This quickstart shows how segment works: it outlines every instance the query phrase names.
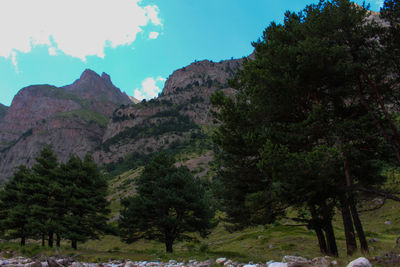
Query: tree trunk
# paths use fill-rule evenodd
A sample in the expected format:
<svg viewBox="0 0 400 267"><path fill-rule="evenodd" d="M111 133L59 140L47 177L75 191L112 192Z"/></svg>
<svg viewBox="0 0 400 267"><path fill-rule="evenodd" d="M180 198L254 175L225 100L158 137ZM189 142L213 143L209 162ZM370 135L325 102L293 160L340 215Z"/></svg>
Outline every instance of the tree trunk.
<svg viewBox="0 0 400 267"><path fill-rule="evenodd" d="M360 243L360 245L362 252L368 252L368 244L366 240L365 233L364 233L361 221L358 215L358 211L357 210L352 192L349 192L348 201L351 213L351 214L354 224ZM346 182L347 187L350 189L353 187L353 180L350 174L350 169L349 162L345 159L344 163Z"/></svg>
<svg viewBox="0 0 400 267"><path fill-rule="evenodd" d="M45 245L45 235L46 234L42 233L42 247L46 246Z"/></svg>
<svg viewBox="0 0 400 267"><path fill-rule="evenodd" d="M357 250L357 246L356 241L352 219L345 193L342 193L340 197L341 207L341 211L343 222L346 240L347 251L347 255L351 255Z"/></svg>
<svg viewBox="0 0 400 267"><path fill-rule="evenodd" d="M56 234L56 246L59 247L60 247L61 238L59 234Z"/></svg>
<svg viewBox="0 0 400 267"><path fill-rule="evenodd" d="M53 247L53 242L54 244L53 240L54 242L54 237L52 236L54 236L53 232L49 232L48 241L48 243L49 247Z"/></svg>
<svg viewBox="0 0 400 267"><path fill-rule="evenodd" d="M354 224L360 243L361 251L367 253L368 251L368 245L362 225L360 218L359 218L357 209L353 199L352 200L352 196L350 199L350 208Z"/></svg>
<svg viewBox="0 0 400 267"><path fill-rule="evenodd" d="M166 252L168 253L172 253L173 251L173 241L171 240L167 240L166 242L165 240Z"/></svg>
<svg viewBox="0 0 400 267"><path fill-rule="evenodd" d="M311 205L309 206L312 217L312 227L315 231L318 239L319 246L321 253L326 255L328 251L327 250L327 246L324 233L323 234L322 228L316 213L315 206Z"/></svg>
<svg viewBox="0 0 400 267"><path fill-rule="evenodd" d="M21 238L20 244L21 246L25 246L26 242L26 238L27 237L23 236Z"/></svg>
<svg viewBox="0 0 400 267"><path fill-rule="evenodd" d="M77 250L77 241L75 240L71 240L71 247L75 250Z"/></svg>
<svg viewBox="0 0 400 267"><path fill-rule="evenodd" d="M332 222L331 217L330 219L326 221L325 227L324 231L325 230L328 246L328 254L331 256L338 257L338 249L336 244L336 240L332 224Z"/></svg>

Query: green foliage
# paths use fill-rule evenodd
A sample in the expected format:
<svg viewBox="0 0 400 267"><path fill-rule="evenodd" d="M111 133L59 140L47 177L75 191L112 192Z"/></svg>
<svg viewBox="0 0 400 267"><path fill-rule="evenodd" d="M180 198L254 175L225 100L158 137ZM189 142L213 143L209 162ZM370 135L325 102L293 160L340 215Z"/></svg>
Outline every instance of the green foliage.
<svg viewBox="0 0 400 267"><path fill-rule="evenodd" d="M194 238L187 233L195 232L199 232L201 236L206 236L212 226L211 221L213 217L213 213L208 204L204 194L204 190L186 167L175 167L173 158L164 153L161 153L156 155L150 163L146 165L142 174L136 182L137 188L137 195L123 200L122 203L123 207L119 223L120 234L123 240L129 243L144 238L152 240L156 239L166 244L166 252L172 252L172 246L175 241L180 240L190 240Z"/></svg>
<svg viewBox="0 0 400 267"><path fill-rule="evenodd" d="M174 132L179 133L186 132L192 129L196 129L199 127L186 115L182 115L175 109L169 110L161 111L146 120L141 124L133 127L127 128L123 131L112 137L106 140L101 146L107 152L111 146L118 143L122 140L128 139L133 140L137 140L141 138L159 136L166 133L170 133ZM155 118L161 118L155 122L151 120Z"/></svg>
<svg viewBox="0 0 400 267"><path fill-rule="evenodd" d="M337 253L332 227L334 207L340 202L343 211L351 208L355 222L357 212L353 202L356 196L351 190L353 185L370 187L382 184L384 180L380 173L380 161L389 160L394 158L378 133L377 124L387 132L391 123L388 116L382 121L385 110L377 104L382 97L387 102L393 94L390 89L393 84L384 79L390 71L384 75L378 68L386 64L375 56L382 50L376 36L379 25L366 23L366 9L355 7L349 0L331 0L308 6L299 14L286 12L283 25L273 23L264 31L262 39L255 43L255 60L245 60L242 70L231 84L239 90L233 100L218 92L212 96L211 101L218 112L213 113L221 125L212 138L217 146L217 164L219 171L215 186L222 204L229 216L229 221L241 226L269 223L284 213L288 206L294 207L300 210L298 220L307 222L311 229L325 231L332 255ZM361 225L357 221L356 226L363 248L367 247ZM375 82L382 92L372 94L367 90L375 90ZM344 222L346 227L353 222ZM346 239L352 235L347 233ZM322 252L324 246L320 243Z"/></svg>
<svg viewBox="0 0 400 267"><path fill-rule="evenodd" d="M21 245L25 245L25 241L28 237L36 239L41 237L44 243L44 237L48 237L49 246L53 247L53 236L70 239L76 249L76 241L85 241L90 238L95 238L108 230L106 224L107 220L106 216L109 212L107 198L107 183L90 156L86 156L83 162L78 156L71 156L68 162L59 166L56 156L47 145L42 150L31 170L21 165L14 174L13 178L8 182L0 193L0 227L4 232L4 236L8 238L21 238Z"/></svg>
<svg viewBox="0 0 400 267"><path fill-rule="evenodd" d="M87 121L88 124L94 122L98 124L103 128L106 128L108 123L109 119L108 117L100 113L85 109L78 109L80 110L75 110L59 113L58 113L54 116L64 118L72 117L76 117L81 118Z"/></svg>

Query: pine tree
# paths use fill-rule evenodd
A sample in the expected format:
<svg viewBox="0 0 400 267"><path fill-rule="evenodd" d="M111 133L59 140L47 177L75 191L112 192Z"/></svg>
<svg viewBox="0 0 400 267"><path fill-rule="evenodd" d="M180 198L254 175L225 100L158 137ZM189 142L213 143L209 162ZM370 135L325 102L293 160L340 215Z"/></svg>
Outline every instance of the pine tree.
<svg viewBox="0 0 400 267"><path fill-rule="evenodd" d="M25 245L26 239L32 235L32 230L30 216L31 208L29 202L27 202L27 196L25 193L25 189L27 178L32 175L31 171L24 166L19 166L10 181L7 182L0 193L0 228L6 232L6 237L12 239L17 238L21 238L21 246Z"/></svg>
<svg viewBox="0 0 400 267"><path fill-rule="evenodd" d="M180 240L189 240L194 238L187 233L199 232L201 236L205 236L209 233L208 230L212 227L211 220L213 217L213 213L205 198L204 190L186 167L174 167L174 159L162 153L155 156L151 162L145 166L143 173L136 182L137 188L137 195L126 199L121 202L123 207L119 223L120 233L123 241L130 243L142 238L153 240L155 239L165 243L167 253L173 252L173 242Z"/></svg>
<svg viewBox="0 0 400 267"><path fill-rule="evenodd" d="M77 249L77 242L84 242L90 239L98 238L100 234L104 233L107 228L107 215L109 214L108 203L106 199L108 186L106 180L100 173L97 166L93 161L92 157L87 155L83 161L77 156L72 155L66 164L61 164L61 169L63 174L64 192L65 196L68 201L65 207L66 213L64 217L64 231L63 236L71 241L72 248Z"/></svg>

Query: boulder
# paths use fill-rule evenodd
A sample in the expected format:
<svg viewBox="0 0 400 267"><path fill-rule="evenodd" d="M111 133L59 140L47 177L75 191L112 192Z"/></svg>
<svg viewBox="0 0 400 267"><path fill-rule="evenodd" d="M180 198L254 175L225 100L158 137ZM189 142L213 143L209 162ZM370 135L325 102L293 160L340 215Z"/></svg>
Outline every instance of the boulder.
<svg viewBox="0 0 400 267"><path fill-rule="evenodd" d="M315 267L330 267L331 265L331 261L329 257L319 257L312 259L312 266Z"/></svg>
<svg viewBox="0 0 400 267"><path fill-rule="evenodd" d="M357 259L350 262L347 266L348 267L372 267L372 265L367 258L363 257L361 257Z"/></svg>
<svg viewBox="0 0 400 267"><path fill-rule="evenodd" d="M224 264L225 261L226 263L227 259L228 258L218 258L217 260L216 258L216 263L222 265Z"/></svg>
<svg viewBox="0 0 400 267"><path fill-rule="evenodd" d="M273 263L269 263L268 266L269 267L288 267L288 264L287 263L277 262L271 262Z"/></svg>
<svg viewBox="0 0 400 267"><path fill-rule="evenodd" d="M127 261L124 266L127 267L135 267L136 266L133 262L129 261Z"/></svg>
<svg viewBox="0 0 400 267"><path fill-rule="evenodd" d="M282 260L283 263L287 263L287 266L290 267L305 267L312 266L312 262L309 260L305 258L297 256L284 256Z"/></svg>

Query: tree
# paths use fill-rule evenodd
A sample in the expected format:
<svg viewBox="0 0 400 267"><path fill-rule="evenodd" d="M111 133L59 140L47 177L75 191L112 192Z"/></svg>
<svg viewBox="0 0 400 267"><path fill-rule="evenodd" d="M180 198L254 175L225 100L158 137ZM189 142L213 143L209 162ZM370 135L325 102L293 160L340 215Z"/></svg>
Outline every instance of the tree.
<svg viewBox="0 0 400 267"><path fill-rule="evenodd" d="M119 222L120 233L123 241L130 243L143 238L152 240L156 239L165 243L167 253L173 252L173 243L176 241L194 239L188 233L197 232L203 237L209 234L209 230L212 226L211 220L214 214L209 205L205 197L205 193L198 180L193 177L189 170L185 167L175 167L173 158L164 153L161 153L156 155L148 165L146 165L142 174L136 182L137 188L137 195L129 198L124 199L121 203L123 207L121 211L121 216Z"/></svg>
<svg viewBox="0 0 400 267"><path fill-rule="evenodd" d="M104 176L99 171L91 156L87 155L83 161L77 156L71 155L67 163L61 165L61 169L63 174L61 180L64 188L62 198L64 202L63 210L65 210L63 228L63 237L70 239L72 248L77 249L77 242L83 242L92 239L98 238L100 234L104 233L107 229L107 216L110 211L108 207L108 202L106 199L108 186Z"/></svg>
<svg viewBox="0 0 400 267"><path fill-rule="evenodd" d="M6 230L6 237L12 239L17 238L21 238L20 244L24 247L27 238L32 235L32 229L30 223L30 215L31 209L24 192L28 175L32 175L31 170L30 170L24 166L19 166L10 181L6 183L0 194L0 228Z"/></svg>
<svg viewBox="0 0 400 267"><path fill-rule="evenodd" d="M352 189L357 184L371 186L383 182L376 160L381 159L381 138L374 128L373 114L364 105L358 88L367 84L364 71L373 69L375 60L374 56L380 48L376 35L377 25L368 24L366 20L367 11L346 0L321 1L316 5L307 6L300 14L286 12L283 26L272 23L264 32L262 40L255 43L255 60L245 60L243 67L232 84L238 91L233 100L218 93L211 98L216 111L214 115L220 125L213 138L217 148L217 163L220 167L217 179L220 184L222 203L232 222L247 225L268 223L282 215L287 206L308 210L308 216L301 216L296 220L305 220L317 234L321 251L337 256L336 243L331 222L335 207L339 205L342 215L349 255L356 249L354 225L364 252L368 249L356 206L356 196ZM383 125L382 130L387 131L388 125ZM240 218L240 214L245 214L247 218Z"/></svg>
<svg viewBox="0 0 400 267"><path fill-rule="evenodd" d="M42 245L45 246L44 241L46 234L48 237L48 245L53 248L54 234L60 231L61 226L63 219L57 212L58 203L56 197L60 195L62 189L59 185L59 165L57 161L57 157L49 146L45 146L40 152L40 154L32 168L32 176L29 176L30 180L27 184L28 191L26 193L27 200L32 206L31 215L33 226L37 233L42 235Z"/></svg>

